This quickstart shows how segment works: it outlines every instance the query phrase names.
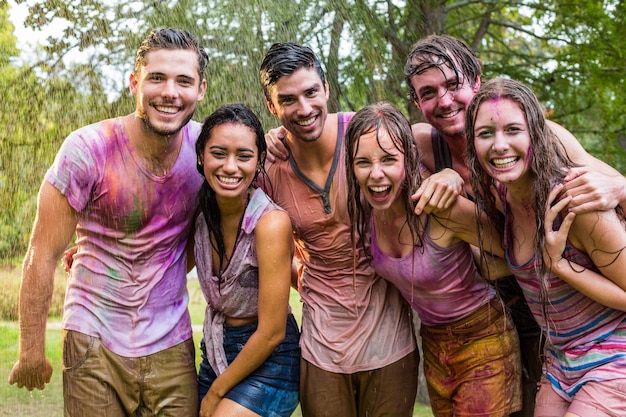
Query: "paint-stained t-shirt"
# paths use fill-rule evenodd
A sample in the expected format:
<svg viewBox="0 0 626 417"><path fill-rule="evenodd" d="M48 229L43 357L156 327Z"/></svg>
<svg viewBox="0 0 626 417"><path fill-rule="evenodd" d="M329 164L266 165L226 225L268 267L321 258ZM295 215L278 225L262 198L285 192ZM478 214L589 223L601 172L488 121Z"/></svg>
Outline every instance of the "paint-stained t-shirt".
<svg viewBox="0 0 626 417"><path fill-rule="evenodd" d="M416 345L412 325L410 308L394 286L376 274L360 244L357 244L355 258L351 240L350 221L347 209L347 183L345 171L343 137L352 113L338 113L339 124L334 160L326 187L321 190L300 172L293 160L279 160L269 165L267 170L271 183L271 191L266 190L277 204L289 213L294 229L297 260L302 267L299 286L300 296L303 302L301 348L302 358L327 372L352 373L377 369L388 365L415 351Z"/></svg>
<svg viewBox="0 0 626 417"><path fill-rule="evenodd" d="M69 134L44 178L63 194L78 214L77 237L78 252L75 256L67 286L62 328L98 337L107 348L119 355L129 357L145 356L173 346L191 337L191 331L186 284L186 244L197 206L197 200L202 178L196 169L195 143L201 127L199 123L191 122L183 128L183 140L176 163L164 177L158 177L148 171L130 144L121 117L89 125Z"/></svg>

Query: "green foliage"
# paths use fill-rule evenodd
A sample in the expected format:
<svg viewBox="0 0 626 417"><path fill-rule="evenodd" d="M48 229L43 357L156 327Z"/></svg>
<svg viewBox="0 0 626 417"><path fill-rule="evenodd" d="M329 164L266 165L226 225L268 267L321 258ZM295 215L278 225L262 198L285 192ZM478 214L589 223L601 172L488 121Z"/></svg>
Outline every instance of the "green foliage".
<svg viewBox="0 0 626 417"><path fill-rule="evenodd" d="M579 135L589 136L590 132L603 132L595 135L595 148L613 151L620 148L615 136L625 131L623 94L625 35L623 2L574 1L520 2L496 0L485 2L448 2L441 0L410 0L391 2L368 0L296 0L286 4L273 0L250 0L242 2L177 0L169 2L136 1L70 0L63 2L45 0L33 5L27 23L36 29L56 20L73 22L46 49L48 70L59 75L69 71L61 57L69 52L78 50L91 56L89 63L73 70L85 91L97 92L107 65L130 71L136 46L150 29L157 26L174 26L188 29L201 37L211 56L207 77L209 84L207 98L197 111L200 118L225 102L245 101L260 113L268 127L277 124L266 111L258 80L258 66L264 52L273 42L290 40L310 45L321 57L328 74L331 110L355 110L372 101L389 100L405 110L413 120L419 119L419 114L407 98L402 71L407 52L416 40L431 33L448 33L466 40L484 61L486 78L504 74L530 84L554 114L554 118Z"/></svg>
<svg viewBox="0 0 626 417"><path fill-rule="evenodd" d="M136 48L152 27L173 26L188 29L200 37L210 56L207 95L195 114L198 121L225 102L245 102L258 112L267 130L278 122L266 109L257 71L264 53L274 41L294 41L311 46L321 58L330 88L329 110L353 111L373 101L389 100L405 111L412 121L421 121L421 115L410 101L402 72L406 56L413 43L430 33L447 33L467 41L484 63L484 80L501 74L528 83L545 105L548 116L573 132L590 152L626 173L626 64L626 4L616 0L600 2L595 0L452 2L441 0L412 0L381 2L373 0L294 0L287 3L274 0L248 0L241 2L210 0L177 0L166 2L123 0L42 0L31 3L26 24L35 29L44 28L53 21L68 23L62 33L52 34L32 66L17 67L11 64L17 53L12 25L8 22L6 3L0 6L0 87L3 93L0 109L0 259L24 253L34 215L37 190L45 172L64 137L75 128L100 119L133 112L135 99L127 92L127 73L132 70ZM81 63L71 63L63 57L80 51Z"/></svg>
<svg viewBox="0 0 626 417"><path fill-rule="evenodd" d="M8 19L8 11L6 7L0 6L0 69L8 65L9 65L11 58L17 56L19 52L16 46L16 40L12 32L14 28Z"/></svg>

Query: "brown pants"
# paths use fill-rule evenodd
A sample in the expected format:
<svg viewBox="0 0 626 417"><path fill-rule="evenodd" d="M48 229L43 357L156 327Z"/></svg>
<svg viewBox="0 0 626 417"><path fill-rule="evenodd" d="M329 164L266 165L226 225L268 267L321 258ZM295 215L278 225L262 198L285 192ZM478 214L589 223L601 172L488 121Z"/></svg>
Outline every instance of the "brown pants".
<svg viewBox="0 0 626 417"><path fill-rule="evenodd" d="M324 371L301 358L300 396L301 408L303 417L340 416L345 417L412 417L417 389L419 354L417 349L403 358L385 367L369 371L364 371L351 374L341 374Z"/></svg>
<svg viewBox="0 0 626 417"><path fill-rule="evenodd" d="M166 350L147 356L138 358L120 357L103 346L100 339L73 331L63 331L63 381L65 416L97 417L126 416L140 417L145 416L177 417L198 416L198 396L194 346L192 338Z"/></svg>

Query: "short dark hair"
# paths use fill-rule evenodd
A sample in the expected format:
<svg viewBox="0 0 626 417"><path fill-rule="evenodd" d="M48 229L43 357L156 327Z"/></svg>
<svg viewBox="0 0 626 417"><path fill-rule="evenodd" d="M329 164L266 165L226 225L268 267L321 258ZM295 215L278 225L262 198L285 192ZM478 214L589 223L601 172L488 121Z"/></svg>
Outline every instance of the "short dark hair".
<svg viewBox="0 0 626 417"><path fill-rule="evenodd" d="M454 71L457 77L466 79L473 88L482 72L481 63L473 51L468 47L466 43L459 39L448 35L432 35L420 40L413 45L407 59L404 70L405 79L408 86L411 97L413 101L417 102L417 95L411 84L411 80L415 75L419 75L431 68L438 68L445 65Z"/></svg>
<svg viewBox="0 0 626 417"><path fill-rule="evenodd" d="M259 71L261 84L267 101L271 101L271 95L269 90L281 77L290 75L302 68L310 68L315 70L324 84L326 83L324 72L318 59L311 48L291 42L284 42L282 43L274 43L266 53L264 57Z"/></svg>
<svg viewBox="0 0 626 417"><path fill-rule="evenodd" d="M139 74L141 68L146 62L146 57L149 52L160 49L177 49L190 50L197 53L198 59L198 71L200 76L200 80L204 79L204 73L208 63L208 55L200 43L198 38L188 31L174 28L157 28L152 31L141 44L137 51L136 56L134 71Z"/></svg>

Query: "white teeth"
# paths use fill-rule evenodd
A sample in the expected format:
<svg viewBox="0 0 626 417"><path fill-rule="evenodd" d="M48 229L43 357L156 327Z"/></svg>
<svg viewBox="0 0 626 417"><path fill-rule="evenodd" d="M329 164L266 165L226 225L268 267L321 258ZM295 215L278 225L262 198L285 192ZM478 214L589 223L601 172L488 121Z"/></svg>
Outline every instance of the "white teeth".
<svg viewBox="0 0 626 417"><path fill-rule="evenodd" d="M298 121L297 124L299 124L301 126L308 126L312 124L315 120L315 117L314 117L307 120L302 121Z"/></svg>
<svg viewBox="0 0 626 417"><path fill-rule="evenodd" d="M512 165L513 163L517 161L517 157L507 157L509 158L492 159L492 162L495 166L500 167L504 167Z"/></svg>
<svg viewBox="0 0 626 417"><path fill-rule="evenodd" d="M239 178L234 178L218 176L218 180L223 183L233 185L238 183L242 180Z"/></svg>
<svg viewBox="0 0 626 417"><path fill-rule="evenodd" d="M376 187L369 187L372 192L382 192L386 191L391 187L389 186L378 186Z"/></svg>
<svg viewBox="0 0 626 417"><path fill-rule="evenodd" d="M155 108L159 111L164 113L173 114L177 112L178 110L177 108L171 107L155 106Z"/></svg>
<svg viewBox="0 0 626 417"><path fill-rule="evenodd" d="M442 113L441 116L443 118L448 118L452 117L456 115L460 112L460 110L456 110L451 112L446 113Z"/></svg>

